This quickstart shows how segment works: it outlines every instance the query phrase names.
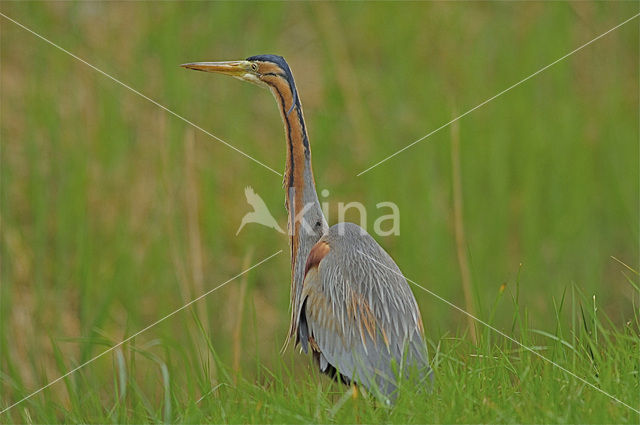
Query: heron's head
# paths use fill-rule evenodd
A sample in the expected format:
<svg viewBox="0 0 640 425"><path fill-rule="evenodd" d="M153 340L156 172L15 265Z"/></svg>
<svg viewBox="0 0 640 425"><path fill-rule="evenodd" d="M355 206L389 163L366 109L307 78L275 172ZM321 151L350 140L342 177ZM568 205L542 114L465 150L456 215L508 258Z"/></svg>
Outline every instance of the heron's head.
<svg viewBox="0 0 640 425"><path fill-rule="evenodd" d="M285 80L290 86L295 87L290 69L283 57L275 55L260 55L250 57L245 60L237 61L215 62L200 62L188 63L181 65L182 67L195 70L223 74L227 75L265 87L273 86L279 80Z"/></svg>

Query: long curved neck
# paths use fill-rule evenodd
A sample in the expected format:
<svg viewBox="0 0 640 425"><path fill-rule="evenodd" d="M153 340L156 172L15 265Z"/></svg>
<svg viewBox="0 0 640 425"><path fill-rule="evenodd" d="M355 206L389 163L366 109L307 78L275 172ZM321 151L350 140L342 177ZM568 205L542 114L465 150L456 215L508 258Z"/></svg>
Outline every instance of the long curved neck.
<svg viewBox="0 0 640 425"><path fill-rule="evenodd" d="M284 126L286 141L286 165L283 183L286 193L286 208L290 212L303 210L304 200L317 200L317 196L312 168L311 152L301 105L294 87L291 87L284 79L278 79L278 84L272 85L272 90L278 103ZM293 235L298 232L289 232Z"/></svg>
<svg viewBox="0 0 640 425"><path fill-rule="evenodd" d="M303 116L302 107L293 82L275 75L272 79L266 79L278 104L283 121L286 139L286 166L283 183L286 196L286 206L288 213L288 227L290 239L292 278L291 298L292 316L292 321L289 338L295 333L295 317L300 307L300 301L304 276L304 268L309 252L313 246L326 231L328 227L317 196L311 161L311 151Z"/></svg>

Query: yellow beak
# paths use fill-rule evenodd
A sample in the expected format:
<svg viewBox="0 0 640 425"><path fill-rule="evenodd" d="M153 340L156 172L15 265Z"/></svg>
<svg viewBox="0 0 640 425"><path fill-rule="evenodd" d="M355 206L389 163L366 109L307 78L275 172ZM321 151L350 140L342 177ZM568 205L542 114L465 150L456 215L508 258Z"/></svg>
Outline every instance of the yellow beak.
<svg viewBox="0 0 640 425"><path fill-rule="evenodd" d="M242 77L244 74L253 72L252 65L250 61L229 61L225 62L198 62L182 64L181 67L200 71L218 73L238 77Z"/></svg>

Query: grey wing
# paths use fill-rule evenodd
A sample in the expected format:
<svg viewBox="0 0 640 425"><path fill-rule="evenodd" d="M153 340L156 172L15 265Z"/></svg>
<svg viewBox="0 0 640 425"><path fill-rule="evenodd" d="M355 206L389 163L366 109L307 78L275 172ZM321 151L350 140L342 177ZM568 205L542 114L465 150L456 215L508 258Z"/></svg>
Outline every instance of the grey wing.
<svg viewBox="0 0 640 425"><path fill-rule="evenodd" d="M375 392L379 391L388 398L396 390L397 376L417 369L422 378L430 375L421 319L415 298L395 262L369 235L351 240L346 243L334 240L331 248L316 266L309 268L304 280L299 318L298 338L305 352L311 347L323 372L327 372L333 366L342 376L361 384Z"/></svg>

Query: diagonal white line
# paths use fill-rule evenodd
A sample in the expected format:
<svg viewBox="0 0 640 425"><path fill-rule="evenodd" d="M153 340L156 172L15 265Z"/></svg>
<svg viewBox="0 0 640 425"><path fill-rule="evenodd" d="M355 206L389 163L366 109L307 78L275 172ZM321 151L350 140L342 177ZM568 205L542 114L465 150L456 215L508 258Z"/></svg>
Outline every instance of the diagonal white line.
<svg viewBox="0 0 640 425"><path fill-rule="evenodd" d="M175 112L166 107L123 82L102 70L84 60L62 47L34 31L17 21L0 12L1 16L34 35L47 43L60 50L86 65L101 74L164 110L211 137L249 159L276 174L282 177L282 174L222 139L218 137Z"/></svg>
<svg viewBox="0 0 640 425"><path fill-rule="evenodd" d="M489 328L497 333L513 342L547 362L553 365L582 382L635 412L640 414L640 410L637 409L624 402L607 392L601 389L588 381L556 363L527 346L484 321L478 318L426 288L400 273L375 259L362 251L358 250L361 254L390 271L398 275L430 294L442 301L451 307L457 310Z"/></svg>
<svg viewBox="0 0 640 425"><path fill-rule="evenodd" d="M589 45L636 18L640 16L640 12L584 44L547 65L530 75L493 96L448 122L397 151L357 174L357 176L361 176L371 170L422 141L460 119L497 98L514 88L518 86L537 75Z"/></svg>
<svg viewBox="0 0 640 425"><path fill-rule="evenodd" d="M279 251L264 259L248 268L224 282L163 317L113 346L90 359L63 375L50 382L42 387L16 402L3 409L0 413L1 415L12 408L37 394L72 374L82 368L134 338L169 318L222 287L281 253L283 252L280 249Z"/></svg>

